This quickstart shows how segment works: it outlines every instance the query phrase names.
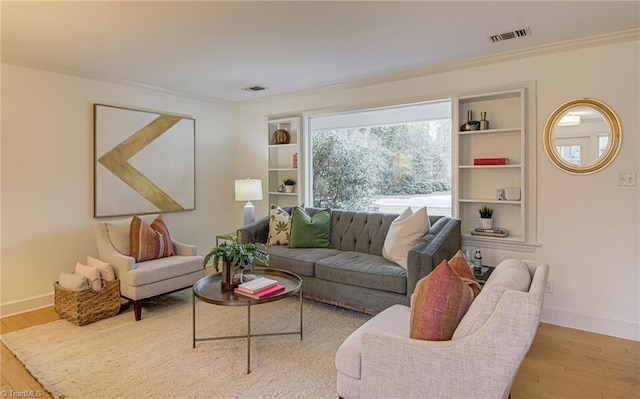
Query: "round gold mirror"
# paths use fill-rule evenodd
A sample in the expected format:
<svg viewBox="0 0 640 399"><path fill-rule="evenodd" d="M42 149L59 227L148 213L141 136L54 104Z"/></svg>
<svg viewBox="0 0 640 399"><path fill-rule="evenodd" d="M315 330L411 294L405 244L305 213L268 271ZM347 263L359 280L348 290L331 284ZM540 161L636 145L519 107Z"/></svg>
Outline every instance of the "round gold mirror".
<svg viewBox="0 0 640 399"><path fill-rule="evenodd" d="M578 174L587 174L594 173L604 168L614 159L618 152L621 144L621 129L619 119L610 107L598 100L586 98L581 98L566 102L558 107L548 118L545 125L543 138L545 151L550 160L559 168L569 173Z"/></svg>

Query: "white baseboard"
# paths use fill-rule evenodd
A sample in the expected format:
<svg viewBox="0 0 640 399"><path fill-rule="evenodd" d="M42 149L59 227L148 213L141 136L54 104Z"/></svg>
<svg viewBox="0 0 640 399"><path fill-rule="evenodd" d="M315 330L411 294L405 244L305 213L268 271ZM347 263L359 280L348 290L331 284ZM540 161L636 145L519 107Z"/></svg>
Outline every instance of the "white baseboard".
<svg viewBox="0 0 640 399"><path fill-rule="evenodd" d="M543 307L541 317L541 321L550 324L592 332L636 341L640 341L640 324L626 321L605 318L557 309Z"/></svg>
<svg viewBox="0 0 640 399"><path fill-rule="evenodd" d="M0 316L3 318L51 306L54 304L54 295L53 292L51 293L19 300L0 304Z"/></svg>

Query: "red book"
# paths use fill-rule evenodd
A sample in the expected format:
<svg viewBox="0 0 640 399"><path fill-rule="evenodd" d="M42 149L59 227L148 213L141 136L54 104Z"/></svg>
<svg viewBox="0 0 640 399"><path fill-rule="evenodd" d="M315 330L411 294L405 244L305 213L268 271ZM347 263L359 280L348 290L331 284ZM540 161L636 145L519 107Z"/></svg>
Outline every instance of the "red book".
<svg viewBox="0 0 640 399"><path fill-rule="evenodd" d="M248 297L255 299L261 299L283 291L286 288L282 285L279 284L266 289L265 289L254 294L248 293L238 289L237 287L234 291L236 294Z"/></svg>
<svg viewBox="0 0 640 399"><path fill-rule="evenodd" d="M475 158L474 161L474 165L506 165L508 161L508 158Z"/></svg>

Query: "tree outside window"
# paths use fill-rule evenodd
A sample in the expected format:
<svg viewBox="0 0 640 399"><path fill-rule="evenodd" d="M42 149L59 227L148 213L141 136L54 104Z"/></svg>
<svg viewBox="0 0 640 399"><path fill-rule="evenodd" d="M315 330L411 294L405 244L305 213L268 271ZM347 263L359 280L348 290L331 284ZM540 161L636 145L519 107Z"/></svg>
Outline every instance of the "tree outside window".
<svg viewBox="0 0 640 399"><path fill-rule="evenodd" d="M327 130L316 130L312 131L313 206L355 210L379 210L385 212L400 212L408 206L420 207L432 200L429 214L451 215L451 118L417 122ZM437 203L432 202L437 197Z"/></svg>

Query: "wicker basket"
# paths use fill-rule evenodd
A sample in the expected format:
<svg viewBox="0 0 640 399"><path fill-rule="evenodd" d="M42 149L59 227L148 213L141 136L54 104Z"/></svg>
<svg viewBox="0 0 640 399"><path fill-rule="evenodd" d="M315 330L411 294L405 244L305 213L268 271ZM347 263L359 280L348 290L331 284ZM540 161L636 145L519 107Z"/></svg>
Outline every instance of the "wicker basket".
<svg viewBox="0 0 640 399"><path fill-rule="evenodd" d="M54 284L54 300L56 313L61 317L70 321L79 326L85 325L103 319L114 316L120 311L120 280L105 282L101 291L96 292L91 289L76 291L61 287L56 281Z"/></svg>

